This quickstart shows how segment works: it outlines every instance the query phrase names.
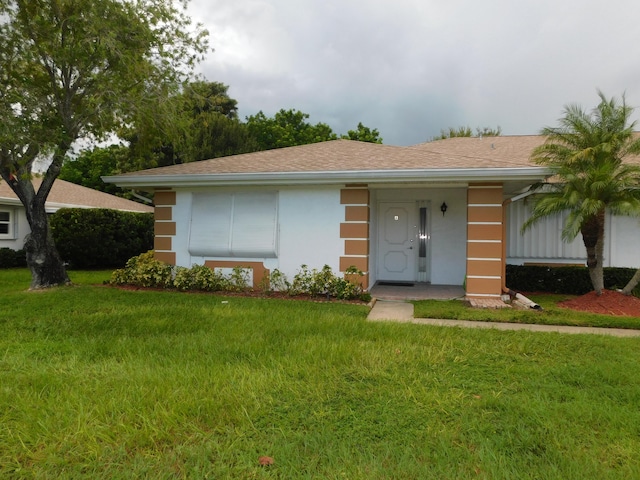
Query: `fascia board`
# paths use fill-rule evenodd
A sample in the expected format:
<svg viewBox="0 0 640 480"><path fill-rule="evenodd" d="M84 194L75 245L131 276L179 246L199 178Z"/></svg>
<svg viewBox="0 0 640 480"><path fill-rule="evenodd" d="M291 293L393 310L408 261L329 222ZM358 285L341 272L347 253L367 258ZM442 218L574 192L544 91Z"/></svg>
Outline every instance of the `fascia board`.
<svg viewBox="0 0 640 480"><path fill-rule="evenodd" d="M550 169L541 167L522 167L516 168L440 169L387 170L347 171L287 172L235 173L231 174L148 175L103 176L103 182L113 183L121 187L169 187L239 185L312 185L351 183L366 183L373 184L390 183L433 183L457 181L501 181L518 180L537 181L551 175Z"/></svg>
<svg viewBox="0 0 640 480"><path fill-rule="evenodd" d="M11 198L3 197L1 198L0 199L0 206L12 206L10 207L18 206L22 206L22 204L20 200L16 198Z"/></svg>

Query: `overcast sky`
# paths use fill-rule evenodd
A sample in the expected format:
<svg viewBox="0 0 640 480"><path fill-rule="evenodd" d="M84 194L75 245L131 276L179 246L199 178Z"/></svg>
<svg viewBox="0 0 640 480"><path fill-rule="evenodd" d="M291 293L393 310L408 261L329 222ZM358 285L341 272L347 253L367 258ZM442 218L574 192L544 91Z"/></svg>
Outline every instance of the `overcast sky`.
<svg viewBox="0 0 640 480"><path fill-rule="evenodd" d="M429 140L448 126L501 127L504 135L535 134L544 126L554 126L567 103L577 103L590 110L598 101L596 89L602 89L607 96L620 96L625 91L628 104L640 107L640 60L637 52L640 45L640 1L634 0L319 0L191 0L190 15L209 29L211 46L215 49L199 68L208 81L220 81L229 86L229 95L238 101L241 119L261 111L270 116L280 109L296 109L310 114L310 123L325 122L339 135L361 123L379 130L385 144L410 145Z"/></svg>

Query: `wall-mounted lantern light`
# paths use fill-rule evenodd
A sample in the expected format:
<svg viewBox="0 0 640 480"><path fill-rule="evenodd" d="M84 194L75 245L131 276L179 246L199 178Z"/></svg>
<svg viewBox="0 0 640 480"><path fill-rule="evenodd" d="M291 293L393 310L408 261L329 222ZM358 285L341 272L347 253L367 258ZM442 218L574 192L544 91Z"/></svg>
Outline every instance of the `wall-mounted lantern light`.
<svg viewBox="0 0 640 480"><path fill-rule="evenodd" d="M440 210L444 216L448 208L447 204L444 201L440 207Z"/></svg>

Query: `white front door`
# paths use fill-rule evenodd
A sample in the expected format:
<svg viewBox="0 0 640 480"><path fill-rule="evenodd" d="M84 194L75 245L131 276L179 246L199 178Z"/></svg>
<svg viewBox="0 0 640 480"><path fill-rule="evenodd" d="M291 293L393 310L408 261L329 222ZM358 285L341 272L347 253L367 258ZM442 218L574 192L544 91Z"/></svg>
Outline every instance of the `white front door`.
<svg viewBox="0 0 640 480"><path fill-rule="evenodd" d="M400 281L411 282L416 280L417 250L417 219L416 204L412 202L387 202L379 204L378 215L378 256L377 260L378 270L378 279L382 281Z"/></svg>

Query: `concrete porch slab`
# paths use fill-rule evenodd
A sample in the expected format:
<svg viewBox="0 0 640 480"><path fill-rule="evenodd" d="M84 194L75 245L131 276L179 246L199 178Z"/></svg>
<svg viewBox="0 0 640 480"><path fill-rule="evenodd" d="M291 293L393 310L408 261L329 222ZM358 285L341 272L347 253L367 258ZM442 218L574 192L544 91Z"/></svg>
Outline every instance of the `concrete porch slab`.
<svg viewBox="0 0 640 480"><path fill-rule="evenodd" d="M411 286L402 286L380 285L377 282L370 290L371 296L379 300L404 301L433 299L446 300L461 298L465 298L465 290L460 285L434 285L426 283L415 283Z"/></svg>

